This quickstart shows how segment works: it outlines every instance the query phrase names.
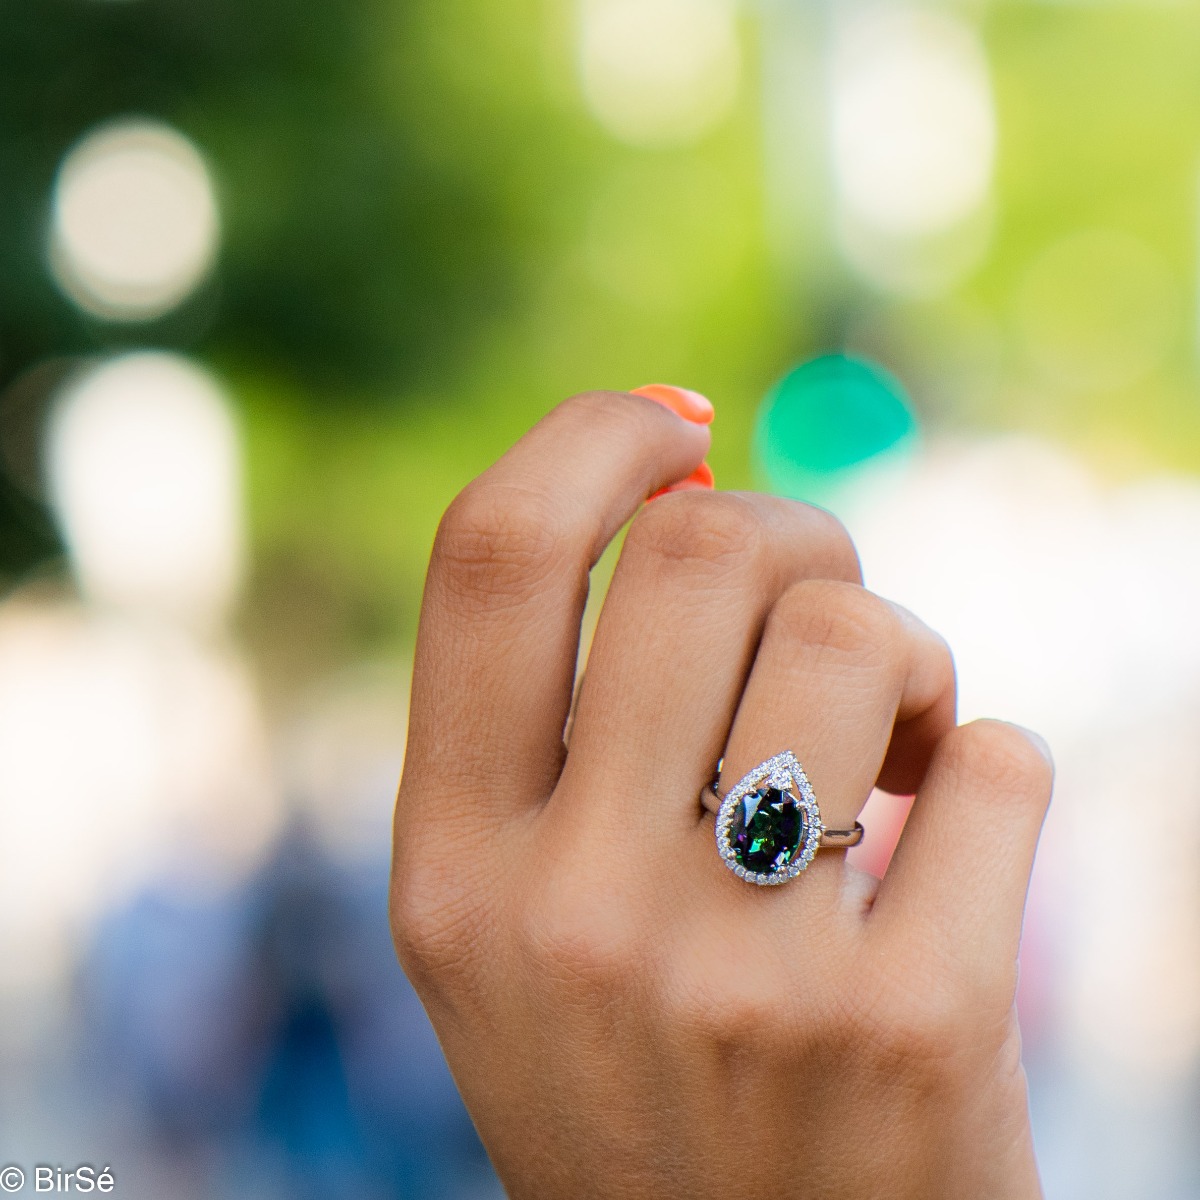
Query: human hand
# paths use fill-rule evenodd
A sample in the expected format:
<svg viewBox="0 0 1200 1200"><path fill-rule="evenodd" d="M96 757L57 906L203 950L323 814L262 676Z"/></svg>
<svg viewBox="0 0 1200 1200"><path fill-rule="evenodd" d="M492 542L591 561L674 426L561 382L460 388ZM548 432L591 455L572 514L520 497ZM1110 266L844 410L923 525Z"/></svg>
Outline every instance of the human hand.
<svg viewBox="0 0 1200 1200"><path fill-rule="evenodd" d="M861 588L853 545L828 513L773 497L692 491L654 501L633 520L601 615L565 748L589 568L646 496L695 469L708 448L708 432L635 395L595 392L562 404L454 502L438 530L416 652L407 760L397 808L392 913L397 950L429 1013L478 1130L511 1197L801 1197L1023 1200L1039 1195L1014 1007L1016 958L1026 887L1052 780L1048 758L1022 730L992 721L954 728L954 667L945 644L910 615ZM726 869L698 795L723 757L721 795L764 758L791 748L806 766L828 828L850 828L873 786L918 797L882 885L848 867L841 851L822 851L803 874L779 887L754 887Z"/></svg>

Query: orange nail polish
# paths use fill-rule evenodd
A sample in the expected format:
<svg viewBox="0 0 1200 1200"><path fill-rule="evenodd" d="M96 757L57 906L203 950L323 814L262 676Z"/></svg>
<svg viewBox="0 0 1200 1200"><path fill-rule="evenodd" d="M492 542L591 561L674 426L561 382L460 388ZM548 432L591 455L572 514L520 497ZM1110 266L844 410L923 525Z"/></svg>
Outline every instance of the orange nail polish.
<svg viewBox="0 0 1200 1200"><path fill-rule="evenodd" d="M648 502L666 494L694 490L712 490L716 484L711 467L706 462L702 462L691 474L684 479L658 491L648 498Z"/></svg>
<svg viewBox="0 0 1200 1200"><path fill-rule="evenodd" d="M652 400L666 407L681 417L696 424L710 424L714 417L714 408L710 401L700 393L691 390L663 384L653 384L632 390L634 394Z"/></svg>

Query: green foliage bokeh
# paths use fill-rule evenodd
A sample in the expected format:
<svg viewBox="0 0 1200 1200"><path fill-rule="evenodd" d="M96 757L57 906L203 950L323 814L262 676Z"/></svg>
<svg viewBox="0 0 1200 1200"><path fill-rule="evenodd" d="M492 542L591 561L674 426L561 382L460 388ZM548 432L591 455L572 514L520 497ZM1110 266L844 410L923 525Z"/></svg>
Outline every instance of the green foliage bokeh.
<svg viewBox="0 0 1200 1200"><path fill-rule="evenodd" d="M1200 410L1195 389L1195 238L1200 140L1200 12L1176 6L989 4L981 21L996 96L999 148L990 247L980 266L948 294L921 299L877 294L844 267L799 275L772 248L755 13L743 17L746 68L737 110L698 144L656 151L618 145L587 113L576 81L574 0L10 0L0 21L0 397L0 439L16 382L41 365L138 346L172 347L203 360L228 385L245 437L253 565L242 624L253 645L278 662L309 654L315 663L408 644L435 519L456 490L561 397L579 389L673 382L707 391L718 407L713 465L723 486L752 480L751 437L758 402L795 363L820 350L867 355L902 379L925 425L974 429L1027 428L1072 441L1115 469L1200 466ZM166 120L197 143L217 179L222 221L221 256L211 279L175 313L147 325L109 323L82 314L54 287L44 253L54 175L70 146L101 122L136 115ZM1149 376L1115 389L1047 384L1027 346L1029 273L1050 247L1088 229L1133 237L1161 261L1173 312L1169 351ZM0 582L13 580L58 552L52 520L36 496L0 475ZM830 263L831 225L797 213L798 239Z"/></svg>

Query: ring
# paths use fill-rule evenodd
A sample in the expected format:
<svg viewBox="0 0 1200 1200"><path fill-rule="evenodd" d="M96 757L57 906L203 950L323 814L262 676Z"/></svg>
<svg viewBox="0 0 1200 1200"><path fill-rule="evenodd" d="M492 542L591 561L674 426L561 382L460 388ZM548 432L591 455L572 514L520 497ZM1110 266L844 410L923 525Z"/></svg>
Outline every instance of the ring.
<svg viewBox="0 0 1200 1200"><path fill-rule="evenodd" d="M778 885L796 877L809 866L819 848L847 848L861 842L865 830L859 821L850 830L831 830L824 827L815 793L800 762L791 751L783 751L755 767L721 798L715 781L701 791L701 802L716 815L716 837L718 850L726 866L740 878L758 885Z"/></svg>

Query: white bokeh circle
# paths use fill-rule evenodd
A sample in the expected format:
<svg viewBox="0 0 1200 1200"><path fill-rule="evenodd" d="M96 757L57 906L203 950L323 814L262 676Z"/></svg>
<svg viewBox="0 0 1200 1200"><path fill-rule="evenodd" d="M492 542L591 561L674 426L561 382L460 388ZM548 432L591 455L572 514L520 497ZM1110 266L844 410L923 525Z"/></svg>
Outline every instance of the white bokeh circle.
<svg viewBox="0 0 1200 1200"><path fill-rule="evenodd" d="M108 123L86 135L65 157L55 182L50 243L50 265L62 290L84 310L109 320L147 320L163 315L181 302L199 284L212 266L219 240L219 214L212 177L202 155L189 139L165 124L139 119Z"/></svg>
<svg viewBox="0 0 1200 1200"><path fill-rule="evenodd" d="M70 383L56 399L49 427L48 474L54 506L84 593L101 604L129 610L152 611L202 625L219 624L236 595L243 566L241 455L238 435L225 394L211 376L184 358L167 353L139 352L112 359Z"/></svg>
<svg viewBox="0 0 1200 1200"><path fill-rule="evenodd" d="M898 237L926 237L943 232L973 214L986 200L991 186L996 140L995 114L987 62L977 34L970 25L949 14L913 5L878 4L852 10L836 22L830 76L830 132L835 184L840 201L858 222L880 233Z"/></svg>
<svg viewBox="0 0 1200 1200"><path fill-rule="evenodd" d="M580 40L580 75L585 99L595 118L615 137L634 146L686 145L706 133L728 113L737 94L741 64L733 0L582 0Z"/></svg>

